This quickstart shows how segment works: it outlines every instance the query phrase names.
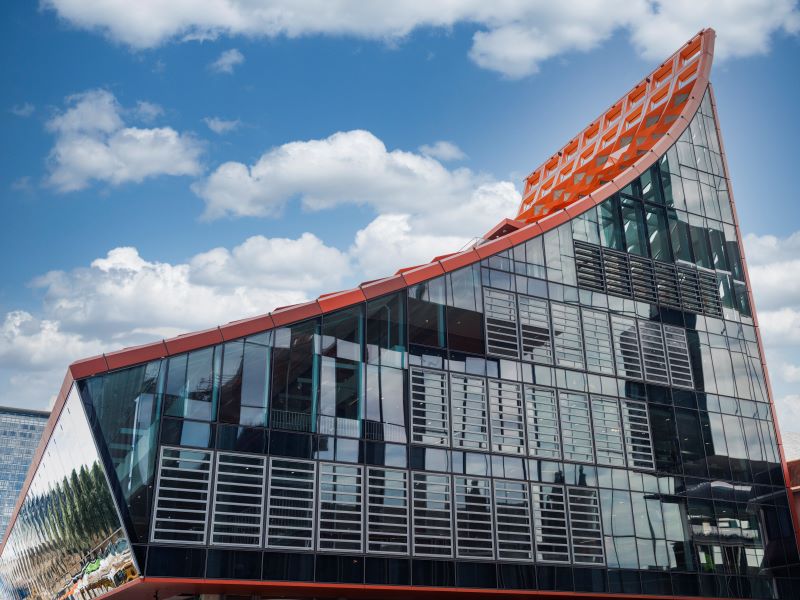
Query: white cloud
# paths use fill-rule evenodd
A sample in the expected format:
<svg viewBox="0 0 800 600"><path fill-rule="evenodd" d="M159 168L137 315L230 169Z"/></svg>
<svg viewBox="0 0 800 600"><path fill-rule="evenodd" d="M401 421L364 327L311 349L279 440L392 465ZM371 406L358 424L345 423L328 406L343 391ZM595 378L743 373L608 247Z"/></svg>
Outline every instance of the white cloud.
<svg viewBox="0 0 800 600"><path fill-rule="evenodd" d="M212 70L218 73L233 74L235 67L243 63L245 59L244 55L239 50L234 48L229 50L223 51L218 58L218 59L209 65Z"/></svg>
<svg viewBox="0 0 800 600"><path fill-rule="evenodd" d="M800 383L800 366L795 365L791 364L783 363L780 367L781 378L785 381L791 383Z"/></svg>
<svg viewBox="0 0 800 600"><path fill-rule="evenodd" d="M419 151L424 155L432 157L444 162L466 159L466 154L454 143L447 141L438 141L430 145L425 144L419 147Z"/></svg>
<svg viewBox="0 0 800 600"><path fill-rule="evenodd" d="M200 173L199 157L202 150L201 144L189 134L182 134L169 127L151 128L126 127L122 117L122 109L113 94L105 90L92 90L67 98L67 108L47 122L47 128L57 137L48 157L49 174L47 182L62 192L84 189L94 180L117 185L128 182L140 182L147 178L162 175L196 175Z"/></svg>
<svg viewBox="0 0 800 600"><path fill-rule="evenodd" d="M227 120L216 117L205 117L203 120L210 130L217 134L221 135L235 130L239 127L241 123L239 119L233 120Z"/></svg>
<svg viewBox="0 0 800 600"><path fill-rule="evenodd" d="M174 40L211 39L221 36L266 37L316 35L349 36L395 43L419 28L450 28L463 23L477 28L469 54L476 64L514 78L535 73L542 62L561 54L592 49L618 31L628 32L636 49L651 61L664 59L704 26L714 26L719 34L717 49L719 58L746 56L767 52L770 39L776 32L797 33L800 28L800 15L793 0L750 0L743 2L704 0L579 0L555 3L548 0L505 0L497 2L478 0L453 0L446 2L411 0L402 3L311 0L272 0L256 3L239 0L207 0L200 5L184 0L174 2L98 0L88 3L77 0L44 0L43 4L77 27L100 31L108 37L135 48L151 48Z"/></svg>
<svg viewBox="0 0 800 600"><path fill-rule="evenodd" d="M157 104L145 101L138 101L135 109L135 113L138 118L148 124L164 114L163 108Z"/></svg>
<svg viewBox="0 0 800 600"><path fill-rule="evenodd" d="M193 190L206 201L205 217L213 219L224 216L267 216L279 214L287 202L298 196L307 210L321 210L343 204L370 205L379 212L435 214L440 210L450 210L457 221L474 220L462 205L480 190L498 183L491 178L463 168L449 170L433 157L400 150L388 150L382 141L368 131L354 130L335 134L323 139L291 142L267 151L252 166L232 161L221 165L207 177L194 185ZM496 216L495 221L511 212L519 201L518 193L505 197L508 210L504 214ZM440 226L452 226L451 221Z"/></svg>
<svg viewBox="0 0 800 600"><path fill-rule="evenodd" d="M789 394L776 397L775 401L779 424L778 425L781 432L800 432L800 394ZM800 458L799 456L794 458Z"/></svg>
<svg viewBox="0 0 800 600"><path fill-rule="evenodd" d="M20 105L15 105L11 107L10 112L16 116L26 118L32 115L35 111L35 107L31 102L26 102Z"/></svg>

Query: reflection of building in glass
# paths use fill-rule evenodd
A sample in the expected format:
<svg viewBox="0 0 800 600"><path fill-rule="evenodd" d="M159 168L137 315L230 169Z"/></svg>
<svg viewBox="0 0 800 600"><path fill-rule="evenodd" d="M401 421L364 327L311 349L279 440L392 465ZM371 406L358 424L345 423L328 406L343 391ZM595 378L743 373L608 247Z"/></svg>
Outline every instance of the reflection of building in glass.
<svg viewBox="0 0 800 600"><path fill-rule="evenodd" d="M96 595L115 586L115 598L196 598L199 594L253 597L371 598L482 594L499 591L520 597L551 597L554 590L573 596L796 598L800 586L797 544L779 445L708 77L715 34L705 29L526 179L525 197L516 218L505 220L472 247L379 280L253 319L73 363L56 407L61 417L48 443L82 458L56 464L46 452L0 556L0 577L10 598ZM73 495L70 511L36 511L55 496L41 479ZM86 516L80 491L94 493L104 510ZM93 479L74 491L71 473Z"/></svg>
<svg viewBox="0 0 800 600"><path fill-rule="evenodd" d="M47 412L28 410L6 407L0 407L0 461L0 537L4 533L37 446L43 430L49 416Z"/></svg>

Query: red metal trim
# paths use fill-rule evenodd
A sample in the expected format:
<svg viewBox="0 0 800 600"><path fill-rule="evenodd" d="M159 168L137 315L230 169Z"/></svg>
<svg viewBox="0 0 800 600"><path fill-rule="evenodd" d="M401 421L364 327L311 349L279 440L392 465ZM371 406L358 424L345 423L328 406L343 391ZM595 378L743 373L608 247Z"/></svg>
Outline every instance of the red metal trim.
<svg viewBox="0 0 800 600"><path fill-rule="evenodd" d="M400 273L404 280L407 286L411 286L426 280L432 279L444 274L444 270L440 264L437 262L419 266L407 271Z"/></svg>
<svg viewBox="0 0 800 600"><path fill-rule="evenodd" d="M199 348L222 343L224 340L220 332L219 326L211 329L190 333L164 340L164 342L170 355L175 355L190 351Z"/></svg>
<svg viewBox="0 0 800 600"><path fill-rule="evenodd" d="M234 321L219 327L223 339L227 341L263 332L274 328L274 321L270 315L262 315L257 317Z"/></svg>
<svg viewBox="0 0 800 600"><path fill-rule="evenodd" d="M789 499L793 499L791 478L785 455L772 388L770 380L762 338L758 324L756 307L752 295L751 282L747 265L737 211L734 198L733 188L724 145L713 87L709 83L708 87L723 164L724 173L728 181L728 191L730 198L732 212L746 285L748 290L748 296L754 321L758 347L767 388L769 402L775 430L776 437L785 485ZM794 527L796 542L800 544L800 515L794 501L790 501L789 505Z"/></svg>
<svg viewBox="0 0 800 600"><path fill-rule="evenodd" d="M79 360L71 364L69 368L69 371L76 380L108 371L109 368L104 355L99 355L92 357Z"/></svg>
<svg viewBox="0 0 800 600"><path fill-rule="evenodd" d="M512 244L507 237L500 237L477 246L474 249L481 259L497 254L511 248Z"/></svg>
<svg viewBox="0 0 800 600"><path fill-rule="evenodd" d="M113 370L125 367L134 364L143 363L169 356L169 352L167 346L162 340L148 344L134 347L126 348L113 352L104 355L109 370Z"/></svg>
<svg viewBox="0 0 800 600"><path fill-rule="evenodd" d="M322 312L317 300L305 303L299 304L275 310L270 315L276 327L281 327L296 322L319 316Z"/></svg>
<svg viewBox="0 0 800 600"><path fill-rule="evenodd" d="M366 297L360 288L353 289L319 297L318 302L323 313L334 311L342 308L366 301Z"/></svg>
<svg viewBox="0 0 800 600"><path fill-rule="evenodd" d="M443 258L438 261L445 272L450 272L470 265L481 260L480 255L476 252L474 248L470 248L469 250L451 255L447 257Z"/></svg>
<svg viewBox="0 0 800 600"><path fill-rule="evenodd" d="M375 298L397 291L406 287L405 279L400 275L394 275L389 277L374 281L362 283L360 287L367 300Z"/></svg>
<svg viewBox="0 0 800 600"><path fill-rule="evenodd" d="M491 240L497 237L501 237L526 226L526 222L508 218L505 218L483 235L483 239Z"/></svg>
<svg viewBox="0 0 800 600"><path fill-rule="evenodd" d="M127 585L99 597L104 600L113 595L116 600L133 600L152 597L157 591L160 598L168 598L172 595L185 594L223 594L266 595L270 597L309 598L356 598L364 600L388 600L412 598L423 600L437 600L445 598L479 600L483 599L534 600L563 600L567 598L581 600L717 600L709 597L612 593L530 590L510 590L446 587L322 583L302 582L283 582L240 580L144 577L126 589Z"/></svg>

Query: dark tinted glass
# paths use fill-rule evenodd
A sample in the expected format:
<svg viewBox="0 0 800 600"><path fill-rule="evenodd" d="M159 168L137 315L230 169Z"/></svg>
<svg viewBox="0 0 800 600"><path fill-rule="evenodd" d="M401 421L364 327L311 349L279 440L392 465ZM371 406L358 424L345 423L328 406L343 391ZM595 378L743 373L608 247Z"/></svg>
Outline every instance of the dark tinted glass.
<svg viewBox="0 0 800 600"><path fill-rule="evenodd" d="M412 584L418 586L441 586L452 587L455 582L455 572L454 563L447 561L441 561L416 559L412 561Z"/></svg>
<svg viewBox="0 0 800 600"><path fill-rule="evenodd" d="M277 428L310 431L312 426L311 420L313 401L315 394L315 379L314 374L316 361L314 346L317 325L316 321L307 321L293 326L279 329L274 332L270 419L271 426Z"/></svg>
<svg viewBox="0 0 800 600"><path fill-rule="evenodd" d="M204 578L206 556L206 550L190 548L173 548L158 546L150 546L148 553L148 561L146 571L146 576Z"/></svg>
<svg viewBox="0 0 800 600"><path fill-rule="evenodd" d="M626 243L627 252L644 256L648 256L648 251L646 239L646 233L642 211L642 206L640 202L633 200L622 198L620 202L622 215L622 220Z"/></svg>
<svg viewBox="0 0 800 600"><path fill-rule="evenodd" d="M440 278L408 288L409 334L409 343L432 347L445 347L446 342L445 329L445 291L444 278Z"/></svg>
<svg viewBox="0 0 800 600"><path fill-rule="evenodd" d="M262 579L270 581L314 581L314 568L315 558L313 554L297 554L282 552L265 552L263 559L263 564Z"/></svg>
<svg viewBox="0 0 800 600"><path fill-rule="evenodd" d="M220 422L236 423L248 426L263 426L266 422L267 394L269 367L269 337L266 335L251 339L225 343L223 353L220 386Z"/></svg>
<svg viewBox="0 0 800 600"><path fill-rule="evenodd" d="M206 578L242 579L261 579L262 557L261 552L255 551L210 549L207 556Z"/></svg>
<svg viewBox="0 0 800 600"><path fill-rule="evenodd" d="M404 367L403 361L406 344L405 293L396 293L366 302L366 353L368 362L383 364L396 367Z"/></svg>

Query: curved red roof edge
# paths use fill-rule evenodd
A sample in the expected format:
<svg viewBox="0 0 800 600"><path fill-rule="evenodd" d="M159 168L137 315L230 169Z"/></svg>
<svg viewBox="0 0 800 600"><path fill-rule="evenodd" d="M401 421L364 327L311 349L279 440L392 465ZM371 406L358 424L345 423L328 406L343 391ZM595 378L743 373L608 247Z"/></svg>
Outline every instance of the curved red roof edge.
<svg viewBox="0 0 800 600"><path fill-rule="evenodd" d="M700 38L701 44L697 74L679 116L673 122L669 130L632 166L589 194L554 212L527 224L517 219L505 219L488 232L486 236L500 235L459 252L434 260L429 263L399 270L395 275L363 283L355 288L324 295L313 301L279 308L267 314L235 321L209 329L190 333L75 361L69 367L14 509L0 547L1 553L53 430L73 382L84 378L209 346L284 326L354 305L431 279L469 265L547 232L599 204L631 182L657 161L680 136L687 127L698 108L708 85L713 56L715 32L710 27L697 34L682 49Z"/></svg>

